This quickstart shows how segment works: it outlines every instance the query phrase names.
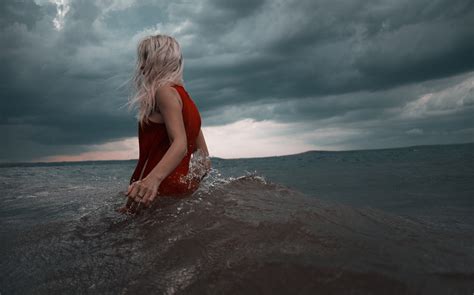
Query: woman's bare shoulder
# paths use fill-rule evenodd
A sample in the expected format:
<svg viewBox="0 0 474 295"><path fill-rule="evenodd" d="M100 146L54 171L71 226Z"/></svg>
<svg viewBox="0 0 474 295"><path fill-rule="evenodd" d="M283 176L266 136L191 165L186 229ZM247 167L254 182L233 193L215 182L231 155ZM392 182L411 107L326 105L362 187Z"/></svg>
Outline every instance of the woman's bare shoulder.
<svg viewBox="0 0 474 295"><path fill-rule="evenodd" d="M166 85L163 85L156 90L156 98L158 105L166 105L177 103L182 106L182 102L180 96L178 92L174 87Z"/></svg>

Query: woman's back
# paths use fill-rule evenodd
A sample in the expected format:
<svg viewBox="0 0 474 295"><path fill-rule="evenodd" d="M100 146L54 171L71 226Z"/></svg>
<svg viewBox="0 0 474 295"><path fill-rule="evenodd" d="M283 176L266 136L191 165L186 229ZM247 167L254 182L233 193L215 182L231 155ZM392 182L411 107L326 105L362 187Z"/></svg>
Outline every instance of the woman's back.
<svg viewBox="0 0 474 295"><path fill-rule="evenodd" d="M198 188L200 179L192 175L188 175L189 169L189 163L193 152L196 151L196 140L199 134L201 126L201 118L197 107L183 86L176 84L173 86L178 92L182 102L182 114L187 140L187 152L185 156L175 169L162 181L158 190L159 195L176 196L176 197L188 195ZM170 143L165 123L149 122L142 125L138 124L139 152L139 160L130 180L130 184L147 176L163 157L170 146Z"/></svg>

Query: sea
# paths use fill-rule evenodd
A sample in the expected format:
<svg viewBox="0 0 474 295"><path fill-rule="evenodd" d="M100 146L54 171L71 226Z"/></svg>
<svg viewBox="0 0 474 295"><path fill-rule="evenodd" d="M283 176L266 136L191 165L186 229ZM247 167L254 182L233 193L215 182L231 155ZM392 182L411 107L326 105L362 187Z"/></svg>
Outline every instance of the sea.
<svg viewBox="0 0 474 295"><path fill-rule="evenodd" d="M115 210L125 204L127 187L137 160L51 163L4 163L0 167L0 294L338 294L474 294L474 142L466 144L415 146L402 148L346 151L311 151L294 155L258 158L232 159L211 158L212 169L194 194L180 199L164 196L157 199L152 207L137 215L121 214Z"/></svg>

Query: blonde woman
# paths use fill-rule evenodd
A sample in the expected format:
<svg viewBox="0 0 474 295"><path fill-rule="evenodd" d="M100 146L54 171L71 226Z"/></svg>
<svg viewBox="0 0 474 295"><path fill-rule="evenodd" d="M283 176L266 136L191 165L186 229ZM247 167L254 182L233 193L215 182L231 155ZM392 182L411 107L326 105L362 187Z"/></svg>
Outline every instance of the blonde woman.
<svg viewBox="0 0 474 295"><path fill-rule="evenodd" d="M181 197L187 196L194 192L199 186L200 182L210 169L209 153L204 136L201 129L201 118L197 107L184 87L183 78L183 60L180 46L176 39L167 35L159 34L144 38L139 43L137 52L138 56L136 71L133 79L135 88L134 94L129 101L130 106L138 105L138 123L139 159L131 178L127 193L127 201L124 207L120 208L119 212L139 213L141 207L149 207L158 195ZM201 166L201 169L190 171L190 158L199 159L197 167Z"/></svg>

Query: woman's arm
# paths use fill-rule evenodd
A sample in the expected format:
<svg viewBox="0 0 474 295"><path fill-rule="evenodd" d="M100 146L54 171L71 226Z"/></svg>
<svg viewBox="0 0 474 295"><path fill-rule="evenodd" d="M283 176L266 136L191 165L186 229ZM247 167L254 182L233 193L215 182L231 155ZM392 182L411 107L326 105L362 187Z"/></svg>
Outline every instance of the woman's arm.
<svg viewBox="0 0 474 295"><path fill-rule="evenodd" d="M177 91L171 87L161 87L157 93L157 103L164 120L169 138L170 146L166 153L160 161L148 175L155 180L160 182L170 174L178 165L187 153L187 141L182 112L181 100Z"/></svg>
<svg viewBox="0 0 474 295"><path fill-rule="evenodd" d="M164 156L148 175L136 185L129 189L129 196L133 198L142 196L141 202L148 204L153 201L157 194L159 186L164 179L177 167L187 153L187 142L185 129L182 114L182 103L178 93L174 88L165 86L158 89L156 97L157 103L164 120L169 138L171 144Z"/></svg>

